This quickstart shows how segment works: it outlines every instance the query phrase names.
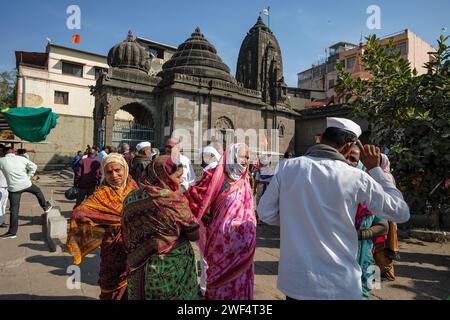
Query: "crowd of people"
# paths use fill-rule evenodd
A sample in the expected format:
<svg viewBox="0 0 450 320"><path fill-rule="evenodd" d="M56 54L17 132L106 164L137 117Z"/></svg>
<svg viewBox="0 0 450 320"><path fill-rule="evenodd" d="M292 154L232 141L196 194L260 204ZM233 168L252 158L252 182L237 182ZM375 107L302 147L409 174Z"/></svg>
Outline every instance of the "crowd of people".
<svg viewBox="0 0 450 320"><path fill-rule="evenodd" d="M200 292L208 300L253 300L257 218L265 223L280 226L280 255L278 287L289 299L356 299L369 298L374 264L380 265L383 276L392 280L394 276L392 261L398 253L395 223L409 220L409 209L396 187L389 168L389 161L376 146L362 145L359 139L361 128L349 119L330 118L320 143L310 148L304 156L299 157L286 153L278 165L262 155L257 165L250 163L249 148L243 143L234 143L223 149L220 144L213 143L201 149L202 169L198 178L191 162L181 149L179 141L171 138L166 143L163 156L148 142L140 142L132 152L128 144L123 144L119 154L109 147L103 148L104 154L99 158L98 148L87 148L85 156L78 154L75 160L75 185L82 191L72 214L66 248L78 265L86 255L99 248L101 261L99 275L100 299L196 299ZM197 282L197 266L192 243L200 249L201 279ZM253 201L259 185L263 188L259 201Z"/></svg>

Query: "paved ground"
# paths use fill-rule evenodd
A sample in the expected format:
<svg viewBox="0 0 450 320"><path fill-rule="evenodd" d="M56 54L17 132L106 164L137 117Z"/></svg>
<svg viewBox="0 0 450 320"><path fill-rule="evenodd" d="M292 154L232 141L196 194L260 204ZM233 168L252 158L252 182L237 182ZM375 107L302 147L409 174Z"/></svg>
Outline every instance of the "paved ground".
<svg viewBox="0 0 450 320"><path fill-rule="evenodd" d="M0 299L98 299L99 293L97 282L99 259L98 251L86 257L81 267L81 288L70 290L66 284L69 277L67 270L73 260L65 253L50 253L42 232L42 211L33 195L25 194L22 201L20 226L17 239L0 240ZM401 260L396 263L397 279L393 282L382 282L382 290L374 290L374 299L448 299L450 295L450 243L444 244L422 242L414 239L405 239L400 243L401 251ZM255 299L284 299L284 295L276 289L276 279L279 251L279 228L264 225L258 227L258 236L255 260ZM63 193L70 185L70 181L61 177L57 174L40 175L38 183L45 195L61 208L64 214L68 219L74 203L65 199Z"/></svg>

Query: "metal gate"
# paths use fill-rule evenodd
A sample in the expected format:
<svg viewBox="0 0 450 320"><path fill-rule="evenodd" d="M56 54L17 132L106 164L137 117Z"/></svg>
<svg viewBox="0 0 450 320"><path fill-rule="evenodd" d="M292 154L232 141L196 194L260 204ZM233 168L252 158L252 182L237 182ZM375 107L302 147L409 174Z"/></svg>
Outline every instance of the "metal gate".
<svg viewBox="0 0 450 320"><path fill-rule="evenodd" d="M117 122L114 126L112 132L112 146L118 147L122 143L127 143L132 147L136 146L139 142L148 141L154 145L155 141L155 129L146 127L132 122L131 123L123 122ZM98 144L101 148L104 144L104 138L105 128L99 128L97 138Z"/></svg>

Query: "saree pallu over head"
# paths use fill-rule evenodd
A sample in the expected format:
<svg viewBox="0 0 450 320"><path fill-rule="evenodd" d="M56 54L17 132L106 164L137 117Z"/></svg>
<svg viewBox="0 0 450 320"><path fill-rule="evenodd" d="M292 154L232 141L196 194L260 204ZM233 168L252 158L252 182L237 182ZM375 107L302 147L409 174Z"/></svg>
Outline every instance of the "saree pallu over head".
<svg viewBox="0 0 450 320"><path fill-rule="evenodd" d="M198 233L198 224L189 207L189 203L183 194L179 192L179 186L170 177L173 164L171 156L159 156L146 168L145 179L146 183L151 183L131 193L125 201L121 220L122 224L122 232L128 256L127 260L128 271L132 272L143 266L152 255L168 253L173 249L187 241L186 235Z"/></svg>
<svg viewBox="0 0 450 320"><path fill-rule="evenodd" d="M74 264L80 264L85 256L101 246L100 258L99 284L101 288L101 292L100 299L122 299L126 297L126 253L123 246L120 230L120 215L122 210L124 197L138 186L130 177L127 183L123 189L119 191L107 185L103 185L73 211L70 223L70 228L66 244L66 249L74 258Z"/></svg>
<svg viewBox="0 0 450 320"><path fill-rule="evenodd" d="M256 244L256 219L254 209L252 193L248 176L248 167L236 162L237 150L246 145L231 145L223 155L218 166L205 174L199 182L185 193L190 203L191 209L194 214L199 220L208 212L213 212L213 219L211 223L206 225L200 221L200 235L199 246L208 264L207 275L206 299L249 300L253 299L253 285L254 277L253 260ZM226 175L234 181L226 185Z"/></svg>
<svg viewBox="0 0 450 320"><path fill-rule="evenodd" d="M106 231L112 229L120 227L120 216L123 206L123 202L125 198L132 190L137 188L136 183L129 177L127 183L121 193L107 185L104 184L76 208L73 210L70 223L70 228L66 244L66 249L74 258L74 264L80 264L85 256L100 246Z"/></svg>
<svg viewBox="0 0 450 320"><path fill-rule="evenodd" d="M74 258L74 264L80 264L84 256L85 256L100 246L106 230L120 227L120 216L123 206L123 201L130 192L138 187L136 183L128 175L128 165L122 155L112 153L103 159L102 166L104 172L106 166L111 163L117 163L123 166L125 173L123 185L118 187L110 186L103 178L100 188L73 210L70 223L70 228L66 244L66 249Z"/></svg>
<svg viewBox="0 0 450 320"><path fill-rule="evenodd" d="M249 170L248 165L244 167L240 164L236 162L237 152L240 147L245 147L247 146L241 143L239 144L233 144L228 147L221 158L218 165L214 169L206 171L202 177L185 195L188 198L190 207L195 217L200 221L204 214L210 210L212 204L218 195L225 180L225 175L228 173L231 178L237 182L240 182L234 188L241 185L245 179L247 179Z"/></svg>

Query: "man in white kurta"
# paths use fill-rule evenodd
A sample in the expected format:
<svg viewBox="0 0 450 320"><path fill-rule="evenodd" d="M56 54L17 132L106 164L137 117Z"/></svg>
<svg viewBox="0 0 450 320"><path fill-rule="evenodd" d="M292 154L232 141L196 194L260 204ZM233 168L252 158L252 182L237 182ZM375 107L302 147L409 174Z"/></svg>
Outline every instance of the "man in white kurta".
<svg viewBox="0 0 450 320"><path fill-rule="evenodd" d="M363 162L369 170L369 174L348 165L344 157L340 158L342 152L348 152L356 139L352 140L339 147L332 148L328 145L322 144L314 146L322 152L310 152L310 155L291 159L280 162L275 174L259 204L257 211L261 220L271 225L280 225L280 253L278 289L291 299L362 299L361 270L356 260L358 244L358 238L354 224L358 203L365 203L378 217L397 222L406 222L409 218L409 209L401 194L385 176L377 163L379 154L374 154L375 147L366 146ZM330 121L338 128L354 132L355 139L361 134L359 127L353 122L350 127L347 119L337 119L337 124Z"/></svg>
<svg viewBox="0 0 450 320"><path fill-rule="evenodd" d="M170 138L166 141L165 151L166 155L170 155L179 160L183 166L183 171L181 187L181 192L183 193L187 190L193 185L195 184L196 176L191 162L189 158L182 154L182 150L180 148L180 142L178 139Z"/></svg>

